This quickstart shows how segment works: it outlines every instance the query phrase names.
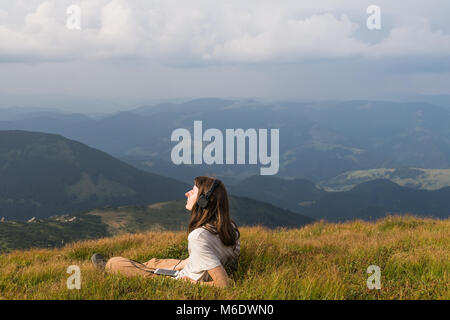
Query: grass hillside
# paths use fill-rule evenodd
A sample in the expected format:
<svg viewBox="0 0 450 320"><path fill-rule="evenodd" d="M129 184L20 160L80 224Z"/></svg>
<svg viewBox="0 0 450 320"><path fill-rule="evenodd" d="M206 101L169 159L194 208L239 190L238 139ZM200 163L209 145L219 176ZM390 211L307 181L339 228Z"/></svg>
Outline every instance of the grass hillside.
<svg viewBox="0 0 450 320"><path fill-rule="evenodd" d="M450 221L418 218L409 216L395 216L372 222L354 221L341 224L318 222L296 229L279 228L272 230L261 227L241 227L241 254L238 269L232 276L232 284L229 288L221 289L176 281L169 278L159 277L147 279L137 277L131 278L101 273L91 265L89 259L92 253L99 252L107 256L122 256L141 261L146 261L153 257L164 258L187 258L187 233L182 231L150 232L132 235L126 234L110 238L72 243L60 249L37 249L26 251L16 251L0 256L0 299L450 299L449 277L450 263ZM66 271L69 265L78 265L81 269L82 284L80 290L68 290L66 286L68 275ZM381 269L381 290L369 290L365 284L369 276L366 272L369 265L378 265Z"/></svg>

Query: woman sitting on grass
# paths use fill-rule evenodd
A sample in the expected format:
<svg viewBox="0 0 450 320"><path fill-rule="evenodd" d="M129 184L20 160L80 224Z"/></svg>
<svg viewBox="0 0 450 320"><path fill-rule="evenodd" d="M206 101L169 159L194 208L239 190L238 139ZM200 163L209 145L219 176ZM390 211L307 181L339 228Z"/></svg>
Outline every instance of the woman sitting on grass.
<svg viewBox="0 0 450 320"><path fill-rule="evenodd" d="M193 189L184 194L187 198L186 209L192 212L188 229L188 246L189 256L186 260L170 259L158 259L154 258L145 263L141 263L122 257L113 257L107 261L99 254L94 254L91 259L95 266L110 273L118 273L128 276L141 275L147 277L156 275L152 273L156 268L178 270L177 279L184 279L192 282L222 287L226 287L230 281L226 270L236 270L240 249L240 233L235 222L230 217L228 195L224 185L220 180L208 177L201 176L195 178Z"/></svg>

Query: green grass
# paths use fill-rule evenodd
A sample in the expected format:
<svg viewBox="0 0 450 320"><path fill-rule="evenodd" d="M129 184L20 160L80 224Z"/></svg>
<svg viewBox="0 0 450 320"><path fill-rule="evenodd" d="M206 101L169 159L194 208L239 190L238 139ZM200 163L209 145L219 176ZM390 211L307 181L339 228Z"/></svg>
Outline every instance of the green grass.
<svg viewBox="0 0 450 320"><path fill-rule="evenodd" d="M418 218L410 216L403 217L393 216L374 222L356 221L338 224L320 222L297 229L280 228L273 230L261 227L241 227L241 255L237 271L231 275L232 283L230 287L222 289L179 281L164 277L146 278L135 277L131 278L99 272L90 263L89 258L92 253L99 252L109 256L122 256L144 262L152 258L187 258L187 233L182 231L149 232L73 243L59 249L36 249L25 251L14 251L0 256L0 299L259 299L449 299L450 241L450 221ZM82 283L80 290L68 290L66 284L69 275L65 271L69 265L78 265L81 270ZM381 290L369 290L365 283L369 276L366 272L368 265L378 265L381 269Z"/></svg>

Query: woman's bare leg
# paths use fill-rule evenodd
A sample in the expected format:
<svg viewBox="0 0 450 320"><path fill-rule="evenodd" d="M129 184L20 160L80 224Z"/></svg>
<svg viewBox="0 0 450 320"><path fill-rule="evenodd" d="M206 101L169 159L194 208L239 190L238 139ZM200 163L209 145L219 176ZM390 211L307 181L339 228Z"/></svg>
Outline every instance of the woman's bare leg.
<svg viewBox="0 0 450 320"><path fill-rule="evenodd" d="M155 269L144 264L122 257L113 257L106 262L105 271L111 273L116 273L121 274L127 276L134 276L138 275L146 277L156 276L151 272Z"/></svg>

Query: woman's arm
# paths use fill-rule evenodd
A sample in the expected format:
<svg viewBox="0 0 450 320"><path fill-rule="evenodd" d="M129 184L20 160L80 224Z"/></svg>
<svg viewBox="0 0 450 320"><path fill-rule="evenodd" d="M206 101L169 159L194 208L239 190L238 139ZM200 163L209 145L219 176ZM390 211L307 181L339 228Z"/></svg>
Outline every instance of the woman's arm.
<svg viewBox="0 0 450 320"><path fill-rule="evenodd" d="M224 288L228 286L229 284L229 280L230 280L225 270L222 265L219 266L209 270L208 271L212 279L212 281L202 282L204 281L196 281L186 276L181 279L188 280L193 283L199 283L205 285L215 286L217 287Z"/></svg>
<svg viewBox="0 0 450 320"><path fill-rule="evenodd" d="M208 271L212 279L212 281L206 282L202 282L200 283L219 287L224 288L228 286L229 284L229 280L230 280L227 273L222 265L219 266L214 268Z"/></svg>

